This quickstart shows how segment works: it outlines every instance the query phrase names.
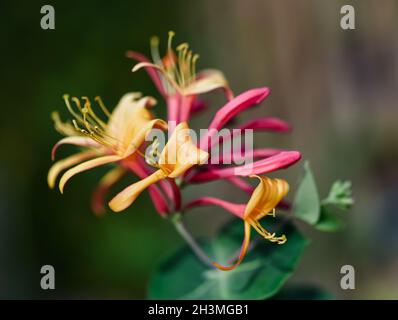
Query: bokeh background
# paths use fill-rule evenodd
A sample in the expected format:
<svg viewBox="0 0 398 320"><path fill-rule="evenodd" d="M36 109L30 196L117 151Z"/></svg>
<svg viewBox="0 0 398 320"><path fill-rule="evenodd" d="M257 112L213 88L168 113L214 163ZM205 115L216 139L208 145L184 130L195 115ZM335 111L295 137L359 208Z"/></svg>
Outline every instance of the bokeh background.
<svg viewBox="0 0 398 320"><path fill-rule="evenodd" d="M347 228L339 234L326 234L303 229L313 240L291 282L319 285L340 298L398 298L398 107L398 3L394 0L330 1L322 0L246 1L230 0L229 1L125 1L108 2L90 1L1 1L2 16L0 32L2 41L0 144L0 298L145 298L147 282L153 269L162 256L182 243L170 224L156 214L148 196L144 195L124 214L109 213L99 220L90 211L90 194L106 169L92 170L73 179L63 196L47 187L46 176L49 167L51 146L61 137L53 130L50 112L59 109L65 117L67 113L61 98L64 93L94 97L99 94L111 107L127 91L141 91L159 98L145 72L131 73L132 62L123 56L128 49L149 53L149 37L156 34L166 41L168 30L175 30L177 42L188 41L201 56L199 67L216 67L224 71L235 93L254 87L268 85L273 91L263 107L244 113L242 119L258 115L280 116L295 125L292 135L259 134L257 145L292 148L302 151L304 159L310 159L322 196L326 196L329 187L336 178L352 179L356 204L346 218ZM196 235L212 234L227 214L211 208L193 213L188 219L189 226ZM211 184L186 190L188 200L200 192L237 200L246 198L228 185ZM356 289L348 292L340 289L340 267L345 264L354 265L356 272ZM353 4L356 10L356 30L345 31L340 28L340 9L343 4ZM40 290L40 267L46 264L54 265L56 273L56 291ZM40 9L43 4L53 4L56 14L56 30L42 30ZM214 103L211 110L197 118L193 124L195 128L206 127L211 115L223 102L215 93L206 98ZM281 174L294 185L302 168L300 164ZM164 103L160 99L156 111L160 117L165 115ZM60 156L73 152L72 148L64 147Z"/></svg>

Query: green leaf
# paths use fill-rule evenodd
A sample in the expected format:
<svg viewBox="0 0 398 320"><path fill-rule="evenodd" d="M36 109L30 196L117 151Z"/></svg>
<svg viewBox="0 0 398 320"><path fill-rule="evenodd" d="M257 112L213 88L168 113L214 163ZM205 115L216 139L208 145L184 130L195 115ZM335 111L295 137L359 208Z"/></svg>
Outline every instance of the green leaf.
<svg viewBox="0 0 398 320"><path fill-rule="evenodd" d="M345 224L340 217L339 217L330 211L329 207L325 206L322 206L321 211L321 215L319 220L315 227L317 230L327 232L333 232L338 231L344 228Z"/></svg>
<svg viewBox="0 0 398 320"><path fill-rule="evenodd" d="M321 215L319 220L315 226L315 228L321 231L327 232L331 232L338 231L344 228L345 224L341 218L336 213L343 213L347 212L349 208L353 205L354 201L352 197L351 185L351 181L335 181L332 186L327 197L322 201L321 208Z"/></svg>
<svg viewBox="0 0 398 320"><path fill-rule="evenodd" d="M322 204L332 205L339 209L343 212L345 212L355 203L352 197L351 182L349 181L339 181L339 180L334 182L326 199L322 200Z"/></svg>
<svg viewBox="0 0 398 320"><path fill-rule="evenodd" d="M258 237L253 237L252 244L257 243L247 255L243 263L234 270L230 271L221 271L217 269L209 269L200 262L188 247L184 247L166 258L154 272L149 285L149 299L262 299L269 298L277 292L292 273L300 257L308 242L293 226L288 225L278 230L279 225L275 224L268 229L279 234L285 233L289 241L282 245L275 244ZM203 249L219 263L224 263L234 256L240 248L243 237L243 222L228 224L221 232L217 239L202 242Z"/></svg>
<svg viewBox="0 0 398 320"><path fill-rule="evenodd" d="M320 202L318 193L315 181L311 169L307 160L304 165L304 172L297 191L295 197L293 204L293 215L298 218L314 226L318 221L320 216Z"/></svg>
<svg viewBox="0 0 398 320"><path fill-rule="evenodd" d="M273 297L273 300L331 300L336 298L333 295L317 287L309 285L292 285L282 288L278 294Z"/></svg>

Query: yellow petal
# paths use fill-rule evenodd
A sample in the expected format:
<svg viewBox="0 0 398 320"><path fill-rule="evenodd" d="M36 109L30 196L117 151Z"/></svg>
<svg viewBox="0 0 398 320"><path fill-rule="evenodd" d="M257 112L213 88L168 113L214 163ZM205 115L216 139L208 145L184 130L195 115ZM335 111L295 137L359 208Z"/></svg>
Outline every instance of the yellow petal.
<svg viewBox="0 0 398 320"><path fill-rule="evenodd" d="M171 178L176 178L193 166L205 163L209 155L208 153L200 149L194 144L190 135L187 123L183 122L176 126L171 137L162 151L159 160L160 168L169 173L168 176Z"/></svg>
<svg viewBox="0 0 398 320"><path fill-rule="evenodd" d="M250 224L245 221L244 224L244 239L241 248L238 260L231 266L223 266L216 262L213 262L213 265L219 269L224 271L228 271L232 270L240 264L243 260L247 252L250 241L250 238L251 228Z"/></svg>
<svg viewBox="0 0 398 320"><path fill-rule="evenodd" d="M149 67L150 68L154 68L159 70L163 72L163 69L156 64L149 62L142 62L137 64L133 67L132 72L135 72L143 68Z"/></svg>
<svg viewBox="0 0 398 320"><path fill-rule="evenodd" d="M223 73L217 70L208 69L210 70L205 70L201 72L202 76L198 79L194 81L187 87L183 90L183 94L188 95L192 95L204 93L212 91L219 88L228 88L228 83Z"/></svg>
<svg viewBox="0 0 398 320"><path fill-rule="evenodd" d="M244 219L249 218L257 220L266 214L272 211L276 206L289 191L289 187L288 183L284 180L280 179L272 179L265 177L254 176L260 180L259 184L253 192L251 197L246 207L244 215Z"/></svg>
<svg viewBox="0 0 398 320"><path fill-rule="evenodd" d="M168 126L163 120L151 120L154 118L151 112L146 108L156 104L156 100L151 97L145 97L141 98L141 93L128 93L122 97L112 114L107 127L107 135L113 137L117 145L118 153L123 156L127 156L139 148L144 141L146 135L155 125L164 128Z"/></svg>
<svg viewBox="0 0 398 320"><path fill-rule="evenodd" d="M54 160L56 151L58 147L65 144L69 144L84 147L101 147L101 145L97 142L92 139L87 137L77 136L71 136L62 139L57 142L54 146L52 150L52 160Z"/></svg>
<svg viewBox="0 0 398 320"><path fill-rule="evenodd" d="M123 153L123 157L126 157L134 153L142 144L145 140L146 137L153 128L156 127L164 129L164 130L167 129L167 123L164 121L160 119L155 119L148 122L142 121L140 125L137 120L135 128L130 131L135 133L132 136L132 140L128 142L128 146L124 154Z"/></svg>
<svg viewBox="0 0 398 320"><path fill-rule="evenodd" d="M165 173L161 170L158 170L152 174L144 179L137 182L127 187L113 198L109 203L110 208L115 212L119 212L125 209L132 204L135 200L146 188L160 180L166 177Z"/></svg>
<svg viewBox="0 0 398 320"><path fill-rule="evenodd" d="M197 148L194 144L188 142L184 144L178 149L177 158L177 162L174 167L173 171L169 174L169 178L175 178L180 176L190 168L195 165L199 165L205 163L210 155L206 152Z"/></svg>
<svg viewBox="0 0 398 320"><path fill-rule="evenodd" d="M55 182L57 177L59 173L68 168L81 162L94 157L98 155L97 151L91 150L75 154L64 159L60 160L53 164L48 173L47 179L49 187L52 188L55 186Z"/></svg>
<svg viewBox="0 0 398 320"><path fill-rule="evenodd" d="M90 169L96 167L106 164L118 161L121 159L120 156L114 155L110 155L108 156L104 156L93 159L80 164L70 169L66 172L64 174L61 178L59 185L60 192L63 193L63 190L65 185L70 178L79 173Z"/></svg>
<svg viewBox="0 0 398 320"><path fill-rule="evenodd" d="M149 97L141 98L141 93L137 92L132 93L128 93L123 96L113 111L109 120L107 128L107 133L113 137L120 139L126 126L128 127L137 117L144 118L147 120L153 119L152 113L145 106L150 106L156 104L156 99Z"/></svg>

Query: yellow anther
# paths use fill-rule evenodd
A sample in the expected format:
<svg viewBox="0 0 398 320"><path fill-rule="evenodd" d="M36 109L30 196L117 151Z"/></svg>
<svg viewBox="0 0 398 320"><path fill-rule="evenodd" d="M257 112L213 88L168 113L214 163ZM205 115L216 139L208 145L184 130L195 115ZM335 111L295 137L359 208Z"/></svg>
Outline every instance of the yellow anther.
<svg viewBox="0 0 398 320"><path fill-rule="evenodd" d="M69 100L69 96L68 94L64 94L63 97L64 100L68 110L75 118L81 122L83 122L83 120L80 116L80 115L75 112L72 107Z"/></svg>
<svg viewBox="0 0 398 320"><path fill-rule="evenodd" d="M285 235L280 236L276 236L276 234L275 233L271 233L262 227L260 223L256 220L248 219L249 224L264 238L272 242L277 242L275 243L281 244L285 243L287 240Z"/></svg>
<svg viewBox="0 0 398 320"><path fill-rule="evenodd" d="M83 96L82 98L85 102L82 112L87 113L93 118L94 122L94 126L98 126L102 130L104 130L106 126L106 123L99 118L95 113L91 107L91 104L88 98L89 97Z"/></svg>
<svg viewBox="0 0 398 320"><path fill-rule="evenodd" d="M194 54L192 61L193 64L195 64L199 58L200 57L199 54Z"/></svg>
<svg viewBox="0 0 398 320"><path fill-rule="evenodd" d="M155 36L152 36L150 39L150 43L151 47L158 47L159 43L159 37Z"/></svg>
<svg viewBox="0 0 398 320"><path fill-rule="evenodd" d="M176 50L179 51L185 51L189 48L189 44L187 43L181 43L181 44L177 46Z"/></svg>
<svg viewBox="0 0 398 320"><path fill-rule="evenodd" d="M175 33L173 31L169 31L168 34L168 49L169 51L173 49L171 47L173 38L175 35Z"/></svg>
<svg viewBox="0 0 398 320"><path fill-rule="evenodd" d="M81 111L82 109L81 104L79 99L76 97L72 97L71 99L76 105Z"/></svg>

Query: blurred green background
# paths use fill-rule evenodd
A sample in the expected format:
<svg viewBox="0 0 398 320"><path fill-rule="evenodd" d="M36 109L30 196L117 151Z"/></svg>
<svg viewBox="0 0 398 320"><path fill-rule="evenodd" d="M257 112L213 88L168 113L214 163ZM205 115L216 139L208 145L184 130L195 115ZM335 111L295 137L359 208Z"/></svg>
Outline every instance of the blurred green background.
<svg viewBox="0 0 398 320"><path fill-rule="evenodd" d="M51 147L61 137L53 130L50 112L59 109L64 118L67 113L61 98L63 94L101 96L108 106L114 106L123 94L130 91L141 91L160 99L156 111L159 116L165 116L165 106L144 72L131 73L132 62L123 56L128 48L149 54L149 37L156 34L166 41L168 29L176 32L176 43L186 41L200 54L199 68L215 67L224 71L236 94L251 87L270 86L273 92L264 105L241 116L241 120L260 115L280 116L295 125L292 135L259 134L256 145L297 149L303 152L303 157L310 160L323 196L335 178L352 179L356 204L347 218L347 229L339 234L325 234L302 229L312 237L312 242L291 282L318 284L340 298L398 298L398 147L398 87L398 3L394 0L335 1L317 0L253 1L118 1L112 2L78 1L3 1L0 6L2 14L1 27L2 51L0 141L0 298L144 298L150 273L163 255L182 243L168 222L157 215L146 193L124 214L109 213L99 220L90 211L90 194L106 168L101 168L82 174L72 180L62 197L57 190L49 190L46 182ZM198 211L188 218L190 227L197 236L212 233L227 215L219 210L211 208ZM217 183L184 190L187 200L199 194L220 196L226 199L245 200L244 196L228 185ZM340 28L340 9L343 4L353 4L356 10L356 30L344 31ZM340 289L340 267L349 263L356 268L356 290L344 291ZM56 290L44 291L40 289L40 267L46 264L54 265L56 273ZM56 30L40 29L40 7L49 3L55 7ZM197 118L192 125L196 128L204 128L222 101L213 94L206 98L216 103L211 110ZM301 164L280 175L289 179L293 188L300 172ZM73 152L72 148L64 147L58 157Z"/></svg>

